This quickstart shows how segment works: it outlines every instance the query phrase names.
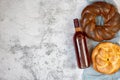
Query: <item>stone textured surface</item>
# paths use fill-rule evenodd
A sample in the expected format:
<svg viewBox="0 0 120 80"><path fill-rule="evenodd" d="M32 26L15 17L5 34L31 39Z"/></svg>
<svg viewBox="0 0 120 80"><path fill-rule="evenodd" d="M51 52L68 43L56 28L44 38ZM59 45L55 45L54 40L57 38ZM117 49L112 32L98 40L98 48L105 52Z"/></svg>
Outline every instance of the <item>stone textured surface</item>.
<svg viewBox="0 0 120 80"><path fill-rule="evenodd" d="M77 68L76 61L73 44L72 41L72 37L74 33L74 29L72 20L77 17L79 18L82 10L86 5L88 3L84 0L0 0L0 80L81 80L81 75L83 71ZM115 1L119 4L120 4L118 1L120 0Z"/></svg>

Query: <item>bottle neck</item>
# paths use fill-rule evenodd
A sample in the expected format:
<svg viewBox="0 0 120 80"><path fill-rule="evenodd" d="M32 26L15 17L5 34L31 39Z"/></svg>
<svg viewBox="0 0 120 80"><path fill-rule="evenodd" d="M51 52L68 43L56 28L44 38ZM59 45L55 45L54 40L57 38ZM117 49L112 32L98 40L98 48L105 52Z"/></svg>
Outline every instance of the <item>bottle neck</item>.
<svg viewBox="0 0 120 80"><path fill-rule="evenodd" d="M82 29L79 24L79 20L77 18L73 20L74 22L75 31L78 32L82 32Z"/></svg>
<svg viewBox="0 0 120 80"><path fill-rule="evenodd" d="M75 27L75 32L82 32L82 29L79 27Z"/></svg>

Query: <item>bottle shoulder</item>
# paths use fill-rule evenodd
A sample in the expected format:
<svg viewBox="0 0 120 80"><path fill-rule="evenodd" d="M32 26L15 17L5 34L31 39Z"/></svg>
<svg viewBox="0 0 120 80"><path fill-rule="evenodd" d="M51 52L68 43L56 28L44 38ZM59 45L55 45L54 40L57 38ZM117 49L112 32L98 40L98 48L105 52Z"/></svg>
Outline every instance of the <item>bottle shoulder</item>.
<svg viewBox="0 0 120 80"><path fill-rule="evenodd" d="M85 35L81 32L76 32L75 31L74 36L83 36Z"/></svg>
<svg viewBox="0 0 120 80"><path fill-rule="evenodd" d="M75 33L73 37L75 39L79 39L77 38L82 39L86 39L86 35L85 34L81 32L76 32L78 33Z"/></svg>

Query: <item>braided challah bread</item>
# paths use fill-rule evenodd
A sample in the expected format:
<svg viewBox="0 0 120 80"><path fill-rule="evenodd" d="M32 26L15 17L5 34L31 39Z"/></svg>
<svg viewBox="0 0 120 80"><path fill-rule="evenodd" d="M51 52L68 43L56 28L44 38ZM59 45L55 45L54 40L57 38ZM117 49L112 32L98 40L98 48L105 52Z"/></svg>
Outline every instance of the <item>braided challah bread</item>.
<svg viewBox="0 0 120 80"><path fill-rule="evenodd" d="M95 3L88 5L83 11L81 15L81 19L80 21L82 28L83 26L83 31L85 32L88 37L96 41L108 40L113 38L115 35L115 33L119 31L120 27L120 15L117 10L114 6L108 3L104 2L95 2ZM96 22L96 17L98 16L102 16L104 20L104 24L102 25L97 25Z"/></svg>

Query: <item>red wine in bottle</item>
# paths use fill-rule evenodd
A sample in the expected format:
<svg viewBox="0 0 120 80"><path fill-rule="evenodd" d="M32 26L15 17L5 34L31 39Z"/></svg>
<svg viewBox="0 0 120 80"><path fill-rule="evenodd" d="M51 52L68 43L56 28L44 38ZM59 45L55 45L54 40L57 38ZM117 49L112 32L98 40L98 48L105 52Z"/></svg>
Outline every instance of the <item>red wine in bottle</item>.
<svg viewBox="0 0 120 80"><path fill-rule="evenodd" d="M90 53L89 55L88 50L86 40L85 34L82 32L82 28L79 26L79 22L78 19L74 19L74 21L75 33L73 39L75 50L77 61L78 67L82 69L85 68L89 67L91 63L91 62Z"/></svg>

